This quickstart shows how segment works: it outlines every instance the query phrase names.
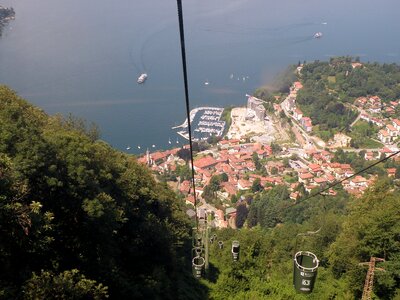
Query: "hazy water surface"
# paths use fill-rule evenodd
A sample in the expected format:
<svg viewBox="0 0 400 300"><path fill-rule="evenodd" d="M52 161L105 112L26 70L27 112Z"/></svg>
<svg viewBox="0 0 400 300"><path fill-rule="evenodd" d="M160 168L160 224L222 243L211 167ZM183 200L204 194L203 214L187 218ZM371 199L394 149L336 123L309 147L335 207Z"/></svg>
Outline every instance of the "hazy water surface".
<svg viewBox="0 0 400 300"><path fill-rule="evenodd" d="M51 113L74 114L99 124L102 134L102 138L117 148L124 149L129 144L135 152L139 144L144 149L154 144L159 148L167 148L169 139L176 142L177 136L171 127L184 121L185 113L176 2L171 0L123 0L115 1L93 0L34 0L3 0L1 5L14 7L17 19L11 22L0 39L0 82L9 85L29 101ZM259 0L183 0L191 107L209 105L219 106L245 104L245 93L251 93L258 87L269 82L275 74L290 64L318 59L325 60L334 55L357 55L364 61L399 62L400 48L400 23L397 16L400 5L398 1L345 0L308 1L288 0L277 1ZM150 76L143 86L136 83L137 77L145 70ZM311 38L318 31L324 32L323 38L318 40Z"/></svg>

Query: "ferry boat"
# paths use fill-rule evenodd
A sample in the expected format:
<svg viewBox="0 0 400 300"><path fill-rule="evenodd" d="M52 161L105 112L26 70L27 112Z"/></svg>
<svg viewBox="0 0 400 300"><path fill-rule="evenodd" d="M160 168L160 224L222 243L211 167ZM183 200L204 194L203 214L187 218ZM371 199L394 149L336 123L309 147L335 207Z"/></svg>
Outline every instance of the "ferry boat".
<svg viewBox="0 0 400 300"><path fill-rule="evenodd" d="M138 78L137 83L140 84L144 83L147 78L147 74L145 73L141 74Z"/></svg>
<svg viewBox="0 0 400 300"><path fill-rule="evenodd" d="M314 34L314 38L321 38L323 36L322 32L318 32Z"/></svg>

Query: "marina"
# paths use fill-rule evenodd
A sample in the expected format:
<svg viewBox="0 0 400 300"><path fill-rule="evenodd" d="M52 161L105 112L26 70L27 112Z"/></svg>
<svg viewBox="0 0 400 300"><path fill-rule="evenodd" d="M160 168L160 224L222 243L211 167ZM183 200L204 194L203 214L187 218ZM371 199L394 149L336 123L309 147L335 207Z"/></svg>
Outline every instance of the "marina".
<svg viewBox="0 0 400 300"><path fill-rule="evenodd" d="M216 107L201 107L193 109L190 113L190 120L193 128L192 137L193 141L197 141L206 140L212 136L221 137L224 131L225 127L225 121L221 121L221 117L224 109ZM188 140L189 138L187 129L188 125L187 118L183 124L172 128L174 129L183 128L177 132L179 135Z"/></svg>

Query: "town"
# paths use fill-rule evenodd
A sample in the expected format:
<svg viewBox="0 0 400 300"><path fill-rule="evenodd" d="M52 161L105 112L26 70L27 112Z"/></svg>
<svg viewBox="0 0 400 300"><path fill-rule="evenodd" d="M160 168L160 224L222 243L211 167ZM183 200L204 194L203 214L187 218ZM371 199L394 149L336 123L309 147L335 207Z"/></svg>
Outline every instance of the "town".
<svg viewBox="0 0 400 300"><path fill-rule="evenodd" d="M213 226L220 228L236 228L235 221L238 205L247 205L245 200L248 193L253 194L263 190L268 190L278 185L286 186L290 194L290 199L293 203L314 192L324 189L341 180L341 188L350 195L360 197L368 187L376 181L378 174L362 174L355 176L356 171L350 163L341 163L335 160L335 155L355 154L367 162L373 162L399 151L396 142L400 133L400 119L383 117L382 112L391 115L399 104L399 100L391 101L389 105L384 104L378 96L360 97L350 107L359 114L351 126L359 122L368 122L377 128L378 134L373 138L380 147L371 149L351 148L351 137L339 132L330 141L325 142L313 134L313 121L309 116L305 116L296 103L297 94L303 87L302 82L296 81L292 85L288 94L280 104L273 103L273 113L268 113L264 106L265 101L247 94L247 107L232 108L230 127L225 136L214 145L203 151L198 152L194 160L196 198L198 211L205 211L214 215ZM182 148L177 148L165 151L148 152L138 160L147 165L157 174L169 174L184 166L190 168L190 160L182 158L181 152L188 151L188 144ZM176 182L170 182L171 186L181 194L187 206L187 214L192 218L196 215L193 191L190 178L181 178L178 174ZM399 175L396 167L384 167L385 176L394 177ZM334 197L338 191L328 188L326 194ZM399 156L393 156L392 160L395 164L400 158ZM353 69L363 66L359 63L353 63ZM282 125L282 115L289 121ZM208 196L212 185L212 197ZM301 72L301 65L296 72Z"/></svg>

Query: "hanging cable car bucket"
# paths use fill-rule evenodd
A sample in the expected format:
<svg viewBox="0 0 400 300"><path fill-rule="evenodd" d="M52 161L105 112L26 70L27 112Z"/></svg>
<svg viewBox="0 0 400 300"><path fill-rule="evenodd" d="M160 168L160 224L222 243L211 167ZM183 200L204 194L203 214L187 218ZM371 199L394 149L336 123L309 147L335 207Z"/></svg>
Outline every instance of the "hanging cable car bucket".
<svg viewBox="0 0 400 300"><path fill-rule="evenodd" d="M199 256L192 258L192 270L194 277L199 278L203 277L202 276L202 273L204 265L205 265L205 261L203 257Z"/></svg>
<svg viewBox="0 0 400 300"><path fill-rule="evenodd" d="M201 256L201 255L203 251L204 250L200 247L194 247L192 250L192 255L193 259L195 257Z"/></svg>
<svg viewBox="0 0 400 300"><path fill-rule="evenodd" d="M224 244L223 241L219 241L218 243L219 249L223 249Z"/></svg>
<svg viewBox="0 0 400 300"><path fill-rule="evenodd" d="M300 251L295 254L294 259L293 284L297 292L308 294L312 292L316 278L317 274L317 270L319 265L319 262L315 254L307 251Z"/></svg>
<svg viewBox="0 0 400 300"><path fill-rule="evenodd" d="M193 247L202 247L203 245L203 235L199 232L196 230L194 230L193 233L192 241Z"/></svg>
<svg viewBox="0 0 400 300"><path fill-rule="evenodd" d="M231 249L233 259L234 261L238 261L239 257L240 247L239 241L233 241L232 244L232 251Z"/></svg>

